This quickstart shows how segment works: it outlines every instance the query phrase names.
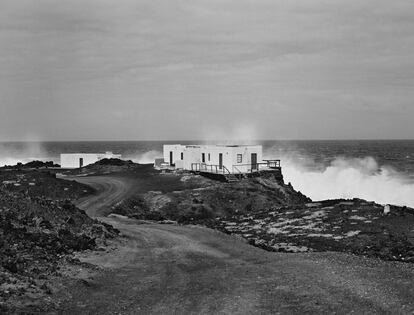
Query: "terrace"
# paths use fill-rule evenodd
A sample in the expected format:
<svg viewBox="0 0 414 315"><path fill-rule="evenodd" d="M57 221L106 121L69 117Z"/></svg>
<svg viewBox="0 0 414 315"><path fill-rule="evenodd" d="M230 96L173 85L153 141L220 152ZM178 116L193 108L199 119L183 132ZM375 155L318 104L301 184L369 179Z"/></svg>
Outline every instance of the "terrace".
<svg viewBox="0 0 414 315"><path fill-rule="evenodd" d="M251 164L241 164L233 165L230 169L223 165L212 165L204 163L191 163L191 171L195 173L199 173L202 175L209 175L207 174L224 176L227 181L231 181L255 176L260 176L260 172L267 172L272 171L281 172L280 160L263 160L263 162Z"/></svg>

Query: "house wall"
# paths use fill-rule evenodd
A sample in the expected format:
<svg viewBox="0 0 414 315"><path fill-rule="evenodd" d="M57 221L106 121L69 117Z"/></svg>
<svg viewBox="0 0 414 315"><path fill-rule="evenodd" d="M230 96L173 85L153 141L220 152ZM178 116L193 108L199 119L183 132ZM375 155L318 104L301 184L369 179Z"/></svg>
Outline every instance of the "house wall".
<svg viewBox="0 0 414 315"><path fill-rule="evenodd" d="M256 152L257 156L257 163L263 162L262 161L263 156L262 151L262 146L247 146L245 147L241 146L239 147L233 147L231 162L231 165L233 165L236 167L234 169L233 166L231 171L237 173L237 169L241 172L250 172L251 168L251 154ZM237 157L238 153L242 155L242 162L238 164Z"/></svg>
<svg viewBox="0 0 414 315"><path fill-rule="evenodd" d="M187 170L191 170L191 163L202 163L202 154L205 153L205 164L210 165L219 165L219 154L223 153L223 164L230 172L237 171L233 169L233 165L239 165L238 169L242 172L248 172L251 168L251 153L257 153L257 162L262 162L262 147L260 146L237 147L227 146L193 146L184 148L184 163L183 168ZM237 163L237 154L242 154L242 163Z"/></svg>
<svg viewBox="0 0 414 315"><path fill-rule="evenodd" d="M231 163L232 159L232 147L220 146L206 146L201 149L201 153L205 153L206 155L206 159L205 163L208 165L219 165L219 154L222 153L223 155L223 164L225 167L231 171L232 165ZM208 154L210 154L210 161L208 158Z"/></svg>
<svg viewBox="0 0 414 315"><path fill-rule="evenodd" d="M234 164L242 172L249 172L251 168L251 153L257 153L257 163L262 161L262 146L228 146L192 145L187 146L179 145L164 145L164 160L169 163L170 159L170 152L173 151L173 160L176 165L176 168L188 170L192 170L192 163L202 163L202 154L205 153L205 159L204 163L207 165L219 165L219 154L223 153L223 165L231 172L238 172L233 167ZM242 154L242 163L237 162L237 154ZM183 153L183 159L181 162L181 153Z"/></svg>
<svg viewBox="0 0 414 315"><path fill-rule="evenodd" d="M107 158L121 158L121 155L113 154L110 152L106 152L105 154L97 153L75 153L61 154L60 157L60 164L62 168L79 168L80 164L80 158L83 158L83 166L89 165L94 163L102 159Z"/></svg>
<svg viewBox="0 0 414 315"><path fill-rule="evenodd" d="M187 170L191 170L191 164L194 163L201 163L201 147L199 146L186 146L183 151L184 156L183 165L183 169Z"/></svg>
<svg viewBox="0 0 414 315"><path fill-rule="evenodd" d="M170 163L170 152L173 152L173 164L177 164L175 162L179 160L181 160L181 154L184 150L185 146L178 144L173 144L171 145L164 145L163 148L164 161L167 163Z"/></svg>

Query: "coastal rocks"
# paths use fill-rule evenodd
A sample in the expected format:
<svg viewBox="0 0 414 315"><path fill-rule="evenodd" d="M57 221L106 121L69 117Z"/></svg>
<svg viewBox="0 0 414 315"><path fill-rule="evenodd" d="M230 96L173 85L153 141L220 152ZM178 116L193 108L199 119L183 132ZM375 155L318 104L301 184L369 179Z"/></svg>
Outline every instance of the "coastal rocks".
<svg viewBox="0 0 414 315"><path fill-rule="evenodd" d="M187 174L177 174L178 180L184 186L176 187L172 191L156 192L150 191L122 202L112 211L124 215L129 215L137 218L148 219L148 215L153 217L154 213L158 213L162 219L169 219L184 223L194 223L212 219L217 216L226 216L241 213L249 213L254 212L277 205L284 205L301 204L311 201L307 197L297 192L290 186L271 177L264 177L252 178L230 183L224 183L207 179L199 176L194 176Z"/></svg>
<svg viewBox="0 0 414 315"><path fill-rule="evenodd" d="M307 204L303 207L291 206L280 207L247 214L241 214L218 218L214 222L210 222L210 227L218 229L226 233L239 235L247 239L251 244L270 251L296 252L307 251L340 251L349 252L360 255L372 256L387 260L395 260L407 262L414 262L414 242L414 212L411 208L391 206L389 215L381 216L383 207L374 203L368 203L362 200L356 199L351 201L337 200L322 201L317 203Z"/></svg>
<svg viewBox="0 0 414 315"><path fill-rule="evenodd" d="M229 183L223 183L182 172L177 172L164 176L160 175L140 176L142 187L151 187L123 201L115 207L112 212L139 219L160 221L171 220L183 224L199 224L243 238L253 245L271 251L295 252L312 251L338 251L381 258L387 260L412 261L412 254L414 238L414 209L403 207L389 206L389 212L384 216L384 206L360 199L344 200L327 200L314 202L281 181L271 177L251 178Z"/></svg>

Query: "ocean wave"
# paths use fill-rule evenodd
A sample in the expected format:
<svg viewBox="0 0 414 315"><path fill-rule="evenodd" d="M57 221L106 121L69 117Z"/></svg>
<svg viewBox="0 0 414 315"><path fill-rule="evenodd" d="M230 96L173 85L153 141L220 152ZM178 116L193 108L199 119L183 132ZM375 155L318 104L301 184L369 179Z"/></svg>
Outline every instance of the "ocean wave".
<svg viewBox="0 0 414 315"><path fill-rule="evenodd" d="M414 183L412 178L406 174L397 171L390 166L384 165L380 165L373 157L355 158L338 157L332 160L326 165L318 163L311 159L302 156L299 158L293 154L286 154L281 156L282 164L282 171L286 182L290 182L296 190L300 191L314 200L319 200L341 198L359 198L373 201L383 204L392 204L404 206L414 207Z"/></svg>

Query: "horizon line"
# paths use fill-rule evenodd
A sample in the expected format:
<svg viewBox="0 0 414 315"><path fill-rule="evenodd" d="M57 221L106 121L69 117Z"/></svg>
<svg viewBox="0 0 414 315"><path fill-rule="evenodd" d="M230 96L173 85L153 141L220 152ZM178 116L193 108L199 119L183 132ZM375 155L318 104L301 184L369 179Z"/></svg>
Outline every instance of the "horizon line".
<svg viewBox="0 0 414 315"><path fill-rule="evenodd" d="M235 140L225 139L211 139L207 140L193 139L164 139L156 140L158 139L136 140L101 140L103 139L97 140L90 139L86 140L0 140L0 143L27 143L34 142L32 143L41 142L45 143L62 142L172 142L176 141L189 142L234 142L243 141L247 142L264 141L414 141L414 138L354 138L352 139L348 138L326 139L316 138L314 139L239 139Z"/></svg>

